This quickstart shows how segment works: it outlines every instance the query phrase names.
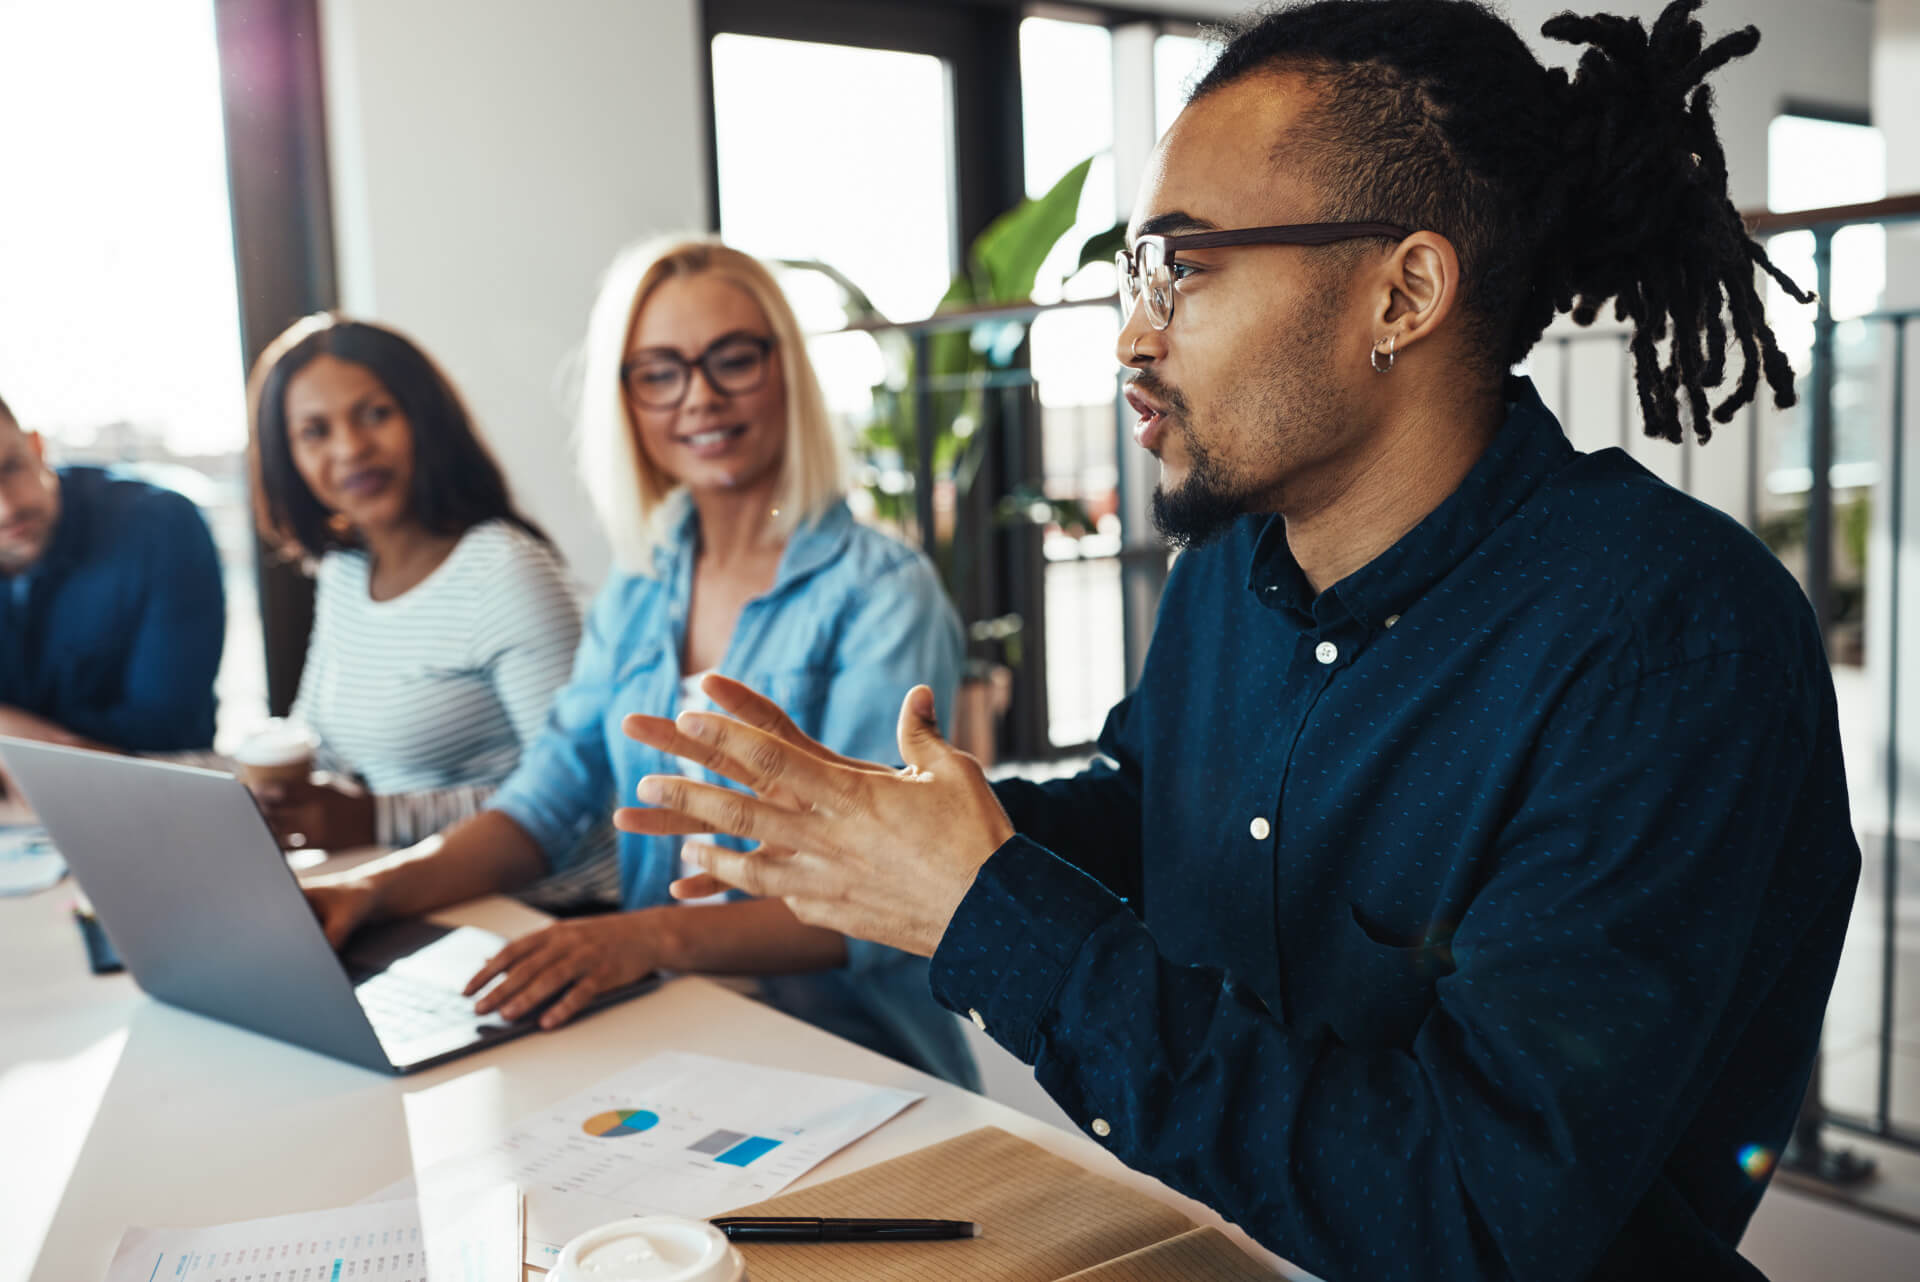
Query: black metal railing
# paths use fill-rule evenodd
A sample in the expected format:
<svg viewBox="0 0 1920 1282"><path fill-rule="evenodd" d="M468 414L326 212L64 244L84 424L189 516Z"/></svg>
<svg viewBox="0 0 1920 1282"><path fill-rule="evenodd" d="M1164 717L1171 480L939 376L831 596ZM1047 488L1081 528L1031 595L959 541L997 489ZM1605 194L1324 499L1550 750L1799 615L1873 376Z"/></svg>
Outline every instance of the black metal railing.
<svg viewBox="0 0 1920 1282"><path fill-rule="evenodd" d="M1878 854L1881 903L1880 973L1881 985L1874 1102L1871 1115L1831 1107L1826 1100L1824 1067L1818 1063L1786 1162L1791 1169L1832 1182L1851 1183L1871 1174L1872 1163L1826 1145L1821 1131L1827 1124L1920 1150L1920 1131L1895 1119L1892 1093L1897 1026L1895 1001L1900 970L1898 806L1901 760L1899 713L1900 629L1906 417L1905 383L1908 328L1920 310L1883 310L1858 318L1866 327L1885 325L1891 330L1886 478L1888 586L1885 668L1887 676L1884 801L1879 849L1863 851L1869 862ZM1803 230L1812 233L1817 305L1807 395L1809 489L1807 494L1805 584L1824 638L1837 615L1834 587L1834 472L1837 413L1837 321L1833 311L1835 235L1847 228L1920 222L1920 194L1866 204L1790 213L1761 212L1748 217L1752 232L1762 237ZM1871 861L1863 872L1863 887L1873 884Z"/></svg>

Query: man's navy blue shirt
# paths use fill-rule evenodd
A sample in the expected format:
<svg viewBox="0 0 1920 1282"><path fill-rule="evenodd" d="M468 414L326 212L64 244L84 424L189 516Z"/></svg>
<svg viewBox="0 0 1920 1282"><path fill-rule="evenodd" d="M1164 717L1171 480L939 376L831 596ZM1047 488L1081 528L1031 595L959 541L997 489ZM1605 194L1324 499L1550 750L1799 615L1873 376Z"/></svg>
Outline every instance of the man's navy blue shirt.
<svg viewBox="0 0 1920 1282"><path fill-rule="evenodd" d="M60 468L60 511L54 535L39 561L21 576L0 578L0 701L43 717L78 735L129 751L168 751L211 747L215 721L214 681L223 648L226 618L218 557L205 522L194 504L176 492L88 467Z"/></svg>
<svg viewBox="0 0 1920 1282"><path fill-rule="evenodd" d="M1275 518L1250 518L1175 564L1139 687L1111 713L1100 744L1112 763L1065 782L997 786L1018 833L984 865L932 959L934 991L1030 1064L1051 1096L1117 1155L1224 1213L1277 1253L1328 1279L1754 1277L1733 1250L1766 1182L1747 1145L1776 1152L1788 1136L1808 1076L1858 874L1830 673L1807 600L1777 560L1737 523L1663 484L1618 450L1576 454L1528 382L1512 383L1510 416L1459 489L1391 549L1324 592L1312 593Z"/></svg>

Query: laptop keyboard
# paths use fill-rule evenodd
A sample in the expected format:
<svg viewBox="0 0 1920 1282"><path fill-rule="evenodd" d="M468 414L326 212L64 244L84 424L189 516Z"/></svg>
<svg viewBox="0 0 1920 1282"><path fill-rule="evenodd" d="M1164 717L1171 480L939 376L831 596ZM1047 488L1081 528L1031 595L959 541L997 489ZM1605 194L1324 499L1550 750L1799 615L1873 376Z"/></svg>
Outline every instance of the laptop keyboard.
<svg viewBox="0 0 1920 1282"><path fill-rule="evenodd" d="M479 1024L505 1024L495 1016L476 1017L473 998L390 970L379 973L356 986L356 994L382 1043L405 1043L439 1034L453 1028L471 1028Z"/></svg>

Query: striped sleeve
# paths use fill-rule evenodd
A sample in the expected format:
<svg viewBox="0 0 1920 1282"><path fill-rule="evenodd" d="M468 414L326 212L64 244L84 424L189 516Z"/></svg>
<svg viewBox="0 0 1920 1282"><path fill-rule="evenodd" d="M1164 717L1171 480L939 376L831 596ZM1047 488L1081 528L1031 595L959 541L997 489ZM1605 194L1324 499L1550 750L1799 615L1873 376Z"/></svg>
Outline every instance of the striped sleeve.
<svg viewBox="0 0 1920 1282"><path fill-rule="evenodd" d="M391 794L379 794L374 797L376 843L385 846L410 845L480 811L498 786L492 782Z"/></svg>

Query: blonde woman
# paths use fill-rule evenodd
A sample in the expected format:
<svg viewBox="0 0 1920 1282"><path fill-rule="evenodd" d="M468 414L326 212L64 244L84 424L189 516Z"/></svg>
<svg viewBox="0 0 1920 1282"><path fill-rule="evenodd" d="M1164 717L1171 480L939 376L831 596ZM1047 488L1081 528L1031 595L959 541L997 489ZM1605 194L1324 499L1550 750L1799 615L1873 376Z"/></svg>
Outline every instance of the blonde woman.
<svg viewBox="0 0 1920 1282"><path fill-rule="evenodd" d="M899 704L915 683L933 686L941 710L953 705L963 650L958 619L921 554L853 521L844 502L844 473L827 412L792 311L769 272L753 258L709 240L684 240L633 249L614 261L590 319L578 451L584 482L611 541L617 566L591 611L570 682L557 696L548 729L481 813L433 841L309 892L336 946L364 921L416 914L488 892L512 889L555 871L584 832L647 773L677 770L679 764L621 733L626 713L674 714L702 703L697 681L718 671L770 694L815 738L851 756L890 758ZM923 960L802 924L777 900L674 903L667 888L684 870L678 838L627 834L619 838L623 912L562 922L513 943L474 977L471 992L502 976L478 1007L556 1028L600 993L657 970L754 975L765 1000L832 1031L966 1085L975 1073L954 1019L931 1000Z"/></svg>

